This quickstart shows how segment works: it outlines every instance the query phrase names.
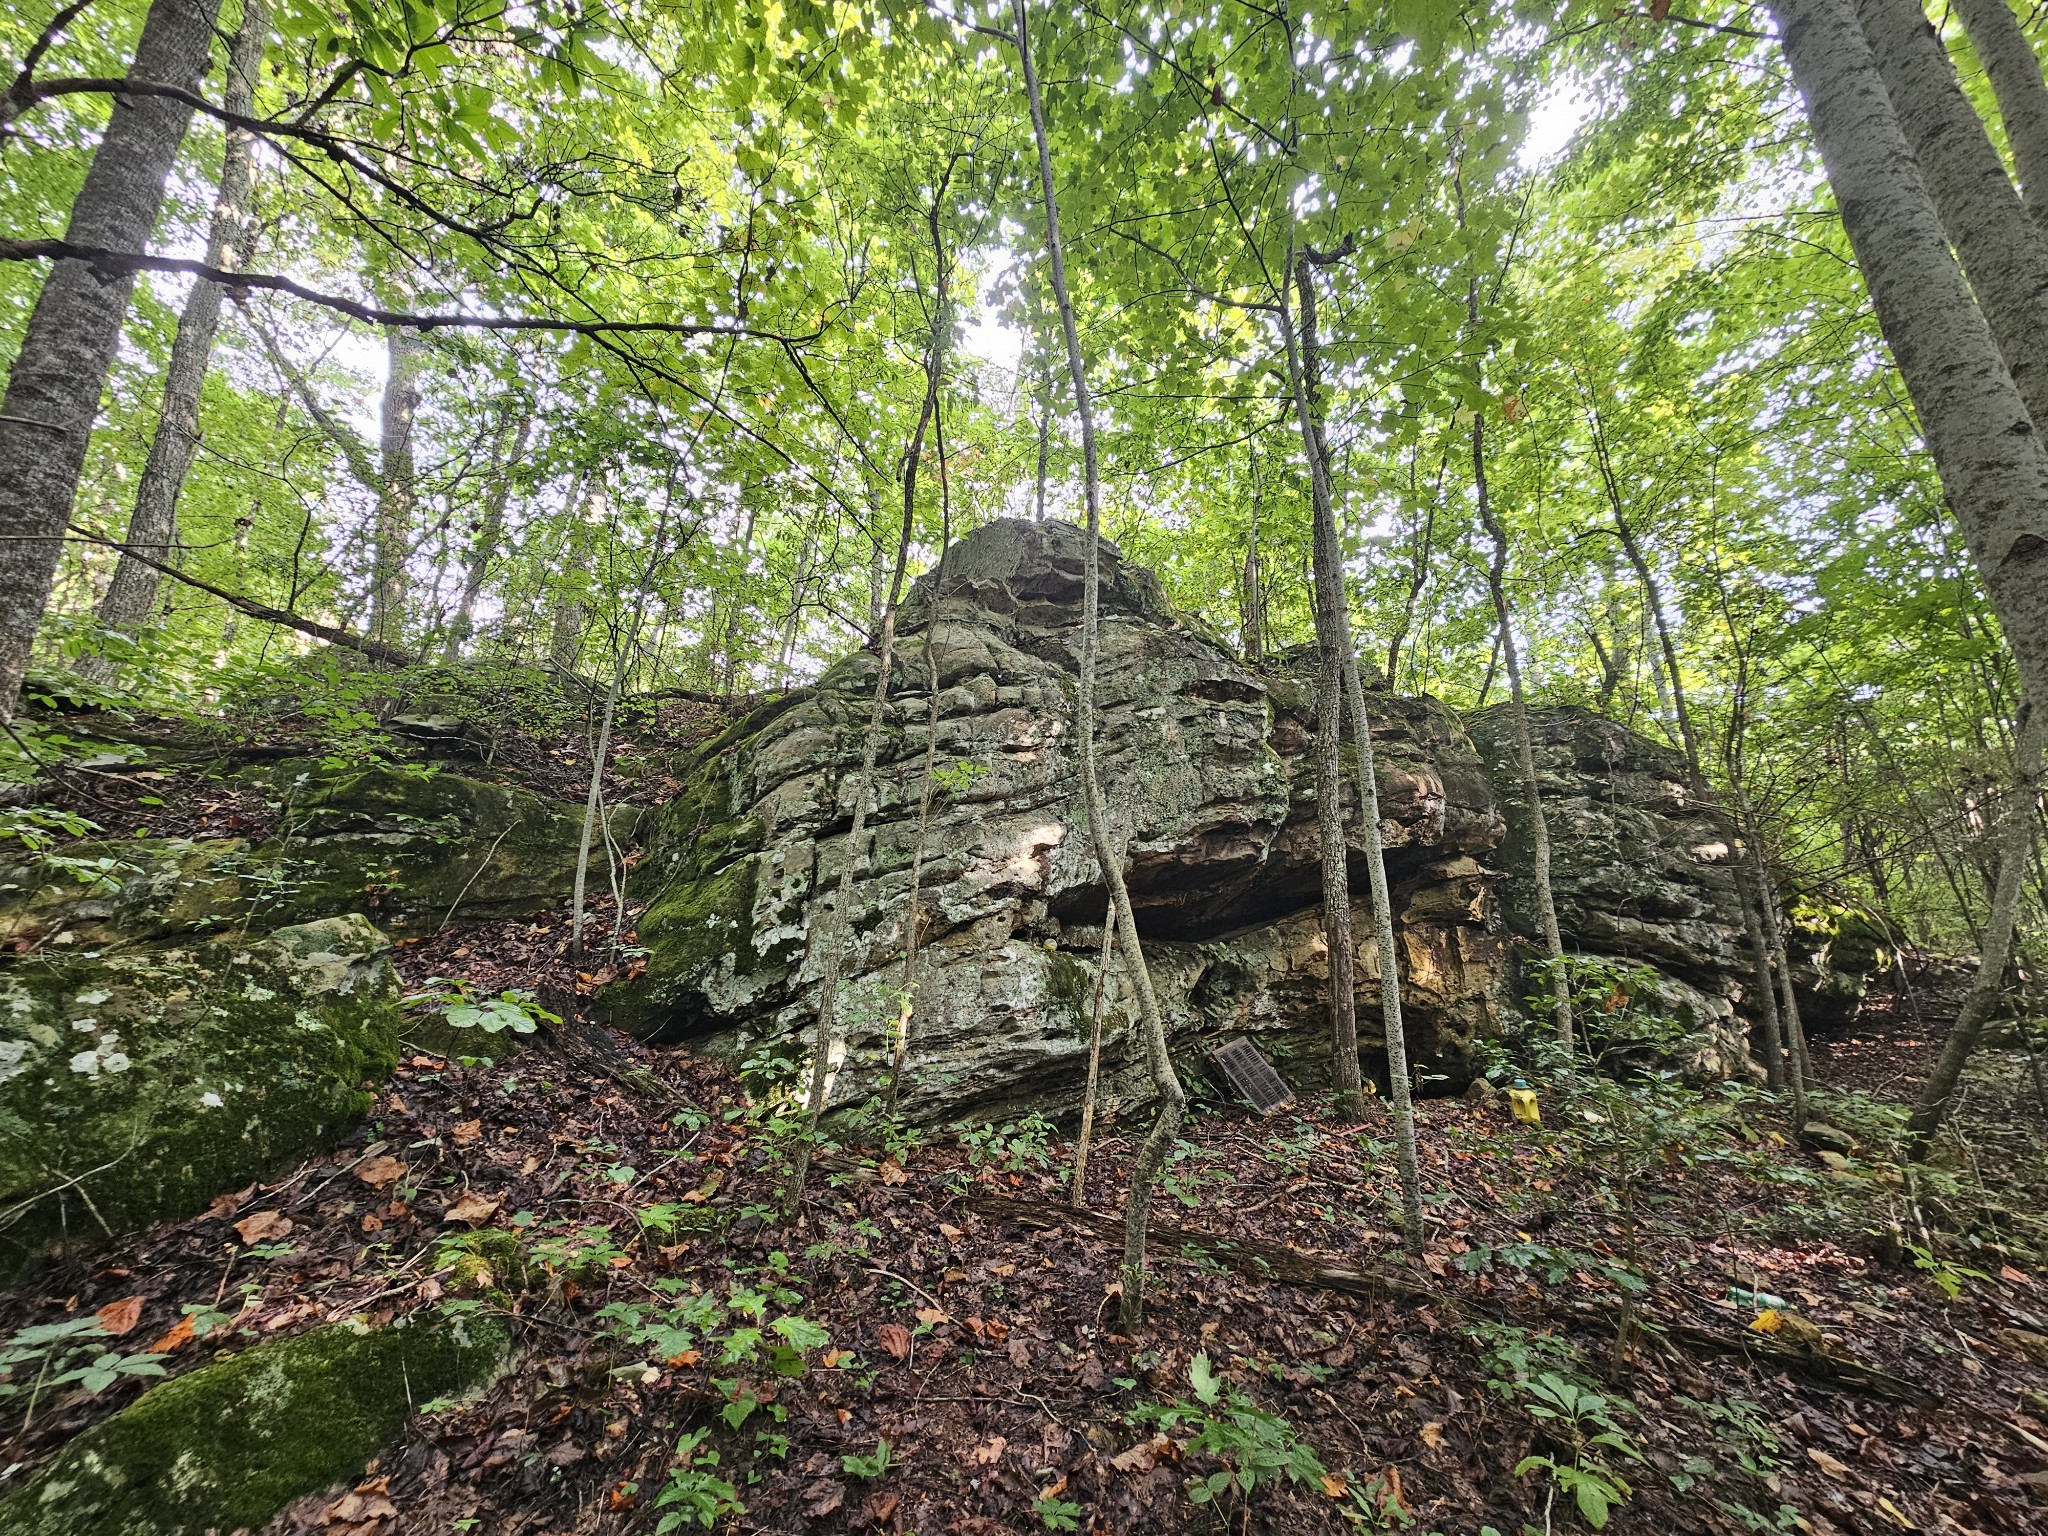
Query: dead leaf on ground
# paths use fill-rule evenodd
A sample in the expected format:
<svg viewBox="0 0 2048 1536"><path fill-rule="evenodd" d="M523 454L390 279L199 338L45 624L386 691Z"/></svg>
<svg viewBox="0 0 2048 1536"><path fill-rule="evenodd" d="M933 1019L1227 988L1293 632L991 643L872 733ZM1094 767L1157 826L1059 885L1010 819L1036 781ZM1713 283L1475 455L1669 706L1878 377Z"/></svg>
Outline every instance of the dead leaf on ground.
<svg viewBox="0 0 2048 1536"><path fill-rule="evenodd" d="M232 1225L247 1246L283 1238L293 1230L295 1224L279 1211L271 1210L256 1213Z"/></svg>
<svg viewBox="0 0 2048 1536"><path fill-rule="evenodd" d="M144 1298L137 1296L109 1303L97 1309L96 1313L106 1334L118 1337L132 1331L139 1322L145 1303Z"/></svg>
<svg viewBox="0 0 2048 1536"><path fill-rule="evenodd" d="M194 1317L189 1314L184 1317L149 1347L149 1353L170 1353L180 1348L195 1336Z"/></svg>
<svg viewBox="0 0 2048 1536"><path fill-rule="evenodd" d="M911 1352L911 1336L908 1329L897 1323L885 1323L878 1328L878 1343L893 1359L906 1360Z"/></svg>
<svg viewBox="0 0 2048 1536"><path fill-rule="evenodd" d="M1159 1434L1110 1458L1110 1465L1118 1471L1133 1473L1149 1471L1163 1461L1177 1459L1180 1447L1168 1436Z"/></svg>
<svg viewBox="0 0 2048 1536"><path fill-rule="evenodd" d="M239 1190L221 1194L210 1202L204 1214L206 1219L224 1219L233 1214L236 1209L253 1194L256 1186L252 1184Z"/></svg>
<svg viewBox="0 0 2048 1536"><path fill-rule="evenodd" d="M1349 1492L1349 1483L1342 1474L1325 1474L1321 1480L1322 1489L1326 1496L1335 1499L1342 1498Z"/></svg>
<svg viewBox="0 0 2048 1536"><path fill-rule="evenodd" d="M870 1493L858 1517L859 1522L879 1528L888 1524L895 1516L901 1501L900 1495L894 1491Z"/></svg>
<svg viewBox="0 0 2048 1536"><path fill-rule="evenodd" d="M829 1479L820 1479L807 1488L804 1495L804 1514L811 1519L821 1519L835 1512L843 1505L846 1491L843 1485Z"/></svg>
<svg viewBox="0 0 2048 1536"><path fill-rule="evenodd" d="M1443 1439L1441 1422L1428 1422L1423 1425L1417 1433L1426 1447L1433 1450L1441 1447Z"/></svg>
<svg viewBox="0 0 2048 1536"><path fill-rule="evenodd" d="M457 1146L466 1146L477 1140L482 1135L482 1124L480 1118L454 1124L450 1130L451 1139Z"/></svg>
<svg viewBox="0 0 2048 1536"><path fill-rule="evenodd" d="M938 1308L929 1307L916 1310L915 1315L919 1322L928 1326L935 1327L952 1321L951 1315Z"/></svg>
<svg viewBox="0 0 2048 1536"><path fill-rule="evenodd" d="M366 1159L357 1165L354 1171L357 1178L371 1188L381 1190L390 1186L406 1171L406 1164L387 1154Z"/></svg>
<svg viewBox="0 0 2048 1536"><path fill-rule="evenodd" d="M962 1230L948 1223L942 1222L938 1225L939 1233L950 1242L957 1243L962 1240L965 1235Z"/></svg>
<svg viewBox="0 0 2048 1536"><path fill-rule="evenodd" d="M487 1220L499 1210L501 1202L470 1190L448 1207L442 1216L443 1223L460 1222L475 1227Z"/></svg>
<svg viewBox="0 0 2048 1536"><path fill-rule="evenodd" d="M1826 1452L1816 1447L1808 1447L1807 1456L1828 1475L1838 1480L1848 1480L1853 1474L1849 1466Z"/></svg>
<svg viewBox="0 0 2048 1536"><path fill-rule="evenodd" d="M970 1459L974 1464L982 1466L992 1466L1000 1461L1008 1443L1004 1436L994 1434L989 1440L970 1451Z"/></svg>
<svg viewBox="0 0 2048 1536"><path fill-rule="evenodd" d="M882 1182L889 1186L901 1186L907 1182L907 1173L893 1157L883 1161L879 1166L879 1172Z"/></svg>

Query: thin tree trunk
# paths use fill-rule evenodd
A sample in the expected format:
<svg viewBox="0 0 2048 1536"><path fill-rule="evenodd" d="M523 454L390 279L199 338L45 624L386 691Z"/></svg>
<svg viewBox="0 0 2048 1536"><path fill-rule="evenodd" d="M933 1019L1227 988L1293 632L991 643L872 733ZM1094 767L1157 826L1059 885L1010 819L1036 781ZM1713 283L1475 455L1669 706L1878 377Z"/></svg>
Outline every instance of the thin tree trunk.
<svg viewBox="0 0 2048 1536"><path fill-rule="evenodd" d="M1862 26L1927 189L2031 418L2048 423L2048 245L2039 222L2026 211L1974 107L1964 94L1949 55L1917 0L1856 0Z"/></svg>
<svg viewBox="0 0 2048 1536"><path fill-rule="evenodd" d="M1930 1140L1951 1111L1961 1076L1981 1036L1983 1026L2003 996L2005 975L2011 956L2020 891L2033 849L2033 831L2042 770L2043 741L2048 716L2027 708L2018 741L2015 779L2004 806L1997 879L1990 915L1985 927L1979 968L1936 1064L1907 1123L1908 1146L1916 1158L1924 1156Z"/></svg>
<svg viewBox="0 0 2048 1536"><path fill-rule="evenodd" d="M2048 219L2048 87L2040 61L2007 0L1957 0L1957 6L1972 46L1991 81L2026 205L2037 219Z"/></svg>
<svg viewBox="0 0 2048 1536"><path fill-rule="evenodd" d="M617 704L622 694L644 620L646 605L661 565L673 499L676 465L672 463L645 570L637 587L631 620L618 652L602 711L600 728L592 756L591 774L573 879L570 958L577 963L582 961L587 871L602 805L603 774L606 768Z"/></svg>
<svg viewBox="0 0 2048 1536"><path fill-rule="evenodd" d="M1560 1043L1568 1050L1574 1046L1574 1017L1551 881L1551 846L1548 822L1537 777L1533 739L1505 580L1508 554L1506 533L1492 511L1485 461L1483 416L1475 412L1471 430L1471 448L1478 512L1492 544L1488 583L1497 620L1500 656L1508 682L1510 715L1515 731L1517 756L1530 816L1533 876L1554 1021ZM1474 319L1477 309L1475 279L1471 288Z"/></svg>
<svg viewBox="0 0 2048 1536"><path fill-rule="evenodd" d="M1345 647L1349 639L1341 554L1326 496L1318 489L1312 467L1311 490L1314 617L1319 653L1316 759L1317 816L1332 1048L1332 1071L1339 1117L1356 1122L1364 1117L1364 1096L1357 1035L1355 953L1342 773L1342 732L1345 709ZM1299 415L1305 455L1313 466L1320 463L1321 428L1319 396L1308 395L1306 365L1300 366L1307 409ZM1302 294L1299 326L1304 344L1314 315L1313 271L1304 257L1299 269ZM1290 353L1294 351L1294 324L1283 311L1282 322L1289 325ZM1379 958L1384 971L1390 957L1383 950Z"/></svg>
<svg viewBox="0 0 2048 1536"><path fill-rule="evenodd" d="M1763 1042L1763 1062L1767 1085L1772 1092L1782 1092L1786 1085L1784 1046L1770 955L1760 908L1764 895L1758 889L1750 869L1738 864L1735 875L1743 910L1745 939L1750 950Z"/></svg>
<svg viewBox="0 0 2048 1536"><path fill-rule="evenodd" d="M372 637L389 644L399 644L403 633L408 582L406 568L417 494L414 428L420 396L419 375L426 351L421 337L409 328L393 327L387 330L387 376L381 407L379 480L374 532L373 575L368 631Z"/></svg>
<svg viewBox="0 0 2048 1536"><path fill-rule="evenodd" d="M524 457L534 421L531 411L522 411L508 452L494 455L498 478L488 493L483 517L465 567L464 585L449 627L442 660L449 665L457 661L474 633L473 612L486 580L491 562L503 538L505 519L511 494L513 469Z"/></svg>
<svg viewBox="0 0 2048 1536"><path fill-rule="evenodd" d="M1045 519L1049 470L1053 387L1049 362L1042 368L1035 482L1034 520L1041 522Z"/></svg>
<svg viewBox="0 0 2048 1536"><path fill-rule="evenodd" d="M1028 33L1027 0L1012 0L1015 36L1036 143L1051 281L1060 316L1082 440L1087 524L1081 652L1075 723L1076 748L1085 812L1098 865L1102 869L1137 999L1141 1034L1159 1100L1158 1117L1132 1163L1126 1209L1120 1324L1128 1334L1142 1323L1144 1264L1152 1193L1183 1119L1185 1095L1169 1055L1163 1019L1138 934L1120 862L1113 849L1095 755L1095 697L1099 642L1100 558L1100 483L1094 410L1065 271L1049 135Z"/></svg>
<svg viewBox="0 0 2048 1536"><path fill-rule="evenodd" d="M1106 904L1103 931L1091 1001L1091 1029L1087 1074L1075 1147L1070 1203L1075 1210L1086 1209L1086 1178L1099 1097L1100 1063L1109 966L1113 956L1116 923L1114 911Z"/></svg>
<svg viewBox="0 0 2048 1536"><path fill-rule="evenodd" d="M158 429L152 438L124 541L164 563L173 560L179 498L200 440L200 401L220 317L222 289L212 282L195 280L181 314L165 378ZM234 268L248 261L251 136L245 129L227 127L220 175L204 259L208 266ZM147 627L163 579L155 566L123 553L96 614L101 627L132 639ZM267 0L245 0L223 91L225 112L248 116L270 29ZM104 654L88 657L79 670L99 682L111 681L117 669Z"/></svg>
<svg viewBox="0 0 2048 1536"><path fill-rule="evenodd" d="M1262 559L1259 547L1260 522L1262 511L1262 487L1255 453L1251 460L1253 491L1253 505L1240 593L1242 647L1247 663L1256 669L1264 663L1267 601L1264 585Z"/></svg>
<svg viewBox="0 0 2048 1536"><path fill-rule="evenodd" d="M2023 690L2030 698L2048 698L2048 455L1954 258L1849 0L1772 0L1780 37L1883 332L1907 385L1948 499L2018 664Z"/></svg>
<svg viewBox="0 0 2048 1536"><path fill-rule="evenodd" d="M586 467L577 477L570 496L570 526L551 606L549 634L549 662L558 673L573 676L581 659L586 612L581 596L589 540L589 505L602 490L593 490L593 479L602 484L602 474Z"/></svg>
<svg viewBox="0 0 2048 1536"><path fill-rule="evenodd" d="M1357 781L1375 924L1389 1083L1402 1193L1404 1251L1419 1258L1423 1246L1420 1177L1391 901L1385 869L1370 721L1351 637L1327 456L1320 423L1320 359L1317 339L1313 268L1305 254L1293 271L1302 306L1298 336L1288 309L1284 272L1280 307L1291 391L1311 473L1311 499L1316 528L1314 559L1328 574L1332 640L1344 664L1344 680L1354 732Z"/></svg>
<svg viewBox="0 0 2048 1536"><path fill-rule="evenodd" d="M103 276L81 261L63 260L49 270L26 324L0 402L0 722L12 719L42 615L47 607L107 375L117 350L133 278ZM116 96L105 132L71 208L64 238L75 244L118 251L142 251L151 237L192 109L158 96ZM207 67L218 0L152 0L129 72L131 78L193 90Z"/></svg>

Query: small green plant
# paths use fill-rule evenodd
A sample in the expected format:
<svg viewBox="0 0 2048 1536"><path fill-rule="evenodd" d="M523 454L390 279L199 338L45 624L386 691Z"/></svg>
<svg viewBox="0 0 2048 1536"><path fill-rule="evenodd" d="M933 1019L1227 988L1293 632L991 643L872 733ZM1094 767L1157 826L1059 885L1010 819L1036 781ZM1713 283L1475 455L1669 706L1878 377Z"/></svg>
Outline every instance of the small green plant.
<svg viewBox="0 0 2048 1536"><path fill-rule="evenodd" d="M1034 1505L1034 1512L1046 1530L1053 1531L1078 1531L1078 1517L1085 1511L1082 1505L1060 1499L1055 1493L1050 1491L1040 1494Z"/></svg>
<svg viewBox="0 0 2048 1536"><path fill-rule="evenodd" d="M164 1357L149 1353L124 1354L100 1341L107 1337L103 1321L94 1314L55 1323L34 1325L19 1330L0 1345L0 1400L26 1393L29 1399L23 1423L32 1416L37 1402L46 1392L74 1384L95 1396L126 1377L165 1375Z"/></svg>
<svg viewBox="0 0 2048 1536"><path fill-rule="evenodd" d="M842 1466L848 1475L862 1481L872 1481L883 1476L893 1464L893 1457L888 1442L883 1439L878 1441L875 1451L867 1457L850 1453L842 1456Z"/></svg>
<svg viewBox="0 0 2048 1536"><path fill-rule="evenodd" d="M478 1029L493 1035L509 1031L520 1035L534 1033L541 1023L557 1025L562 1022L559 1016L539 1006L530 990L521 988L507 989L494 998L475 994L466 980L430 977L422 990L403 999L407 1008L439 1013L444 1022L457 1029Z"/></svg>
<svg viewBox="0 0 2048 1536"><path fill-rule="evenodd" d="M1611 1465L1608 1454L1640 1462L1643 1457L1609 1413L1608 1399L1555 1372L1543 1371L1527 1382L1522 1405L1531 1416L1555 1428L1559 1442L1558 1454L1525 1456L1514 1469L1518 1477L1539 1470L1546 1473L1557 1490L1572 1498L1588 1524L1596 1530L1604 1529L1613 1509L1630 1497L1631 1487Z"/></svg>
<svg viewBox="0 0 2048 1536"><path fill-rule="evenodd" d="M671 1470L666 1484L654 1502L657 1508L666 1510L654 1529L659 1536L693 1523L710 1530L720 1519L746 1513L735 1486L707 1469L720 1465L718 1452L702 1448L710 1432L708 1428L684 1434L677 1441L675 1451L677 1463Z"/></svg>
<svg viewBox="0 0 2048 1536"><path fill-rule="evenodd" d="M968 760L935 765L932 771L932 779L943 790L956 796L963 794L969 790L977 779L989 772L988 765Z"/></svg>
<svg viewBox="0 0 2048 1536"><path fill-rule="evenodd" d="M1196 1402L1141 1406L1132 1416L1141 1422L1153 1422L1166 1434L1192 1430L1188 1449L1213 1455L1221 1466L1188 1490L1191 1501L1205 1505L1229 1494L1247 1502L1257 1486L1284 1475L1292 1483L1320 1481L1327 1473L1315 1451L1301 1440L1289 1421L1260 1407L1250 1396L1229 1385L1214 1372L1205 1351L1197 1353L1189 1365L1189 1380Z"/></svg>
<svg viewBox="0 0 2048 1536"><path fill-rule="evenodd" d="M1046 1168L1051 1164L1050 1146L1057 1129L1043 1116L1032 1113L1013 1123L962 1128L959 1132L959 1141L974 1166L1006 1173L1024 1173Z"/></svg>

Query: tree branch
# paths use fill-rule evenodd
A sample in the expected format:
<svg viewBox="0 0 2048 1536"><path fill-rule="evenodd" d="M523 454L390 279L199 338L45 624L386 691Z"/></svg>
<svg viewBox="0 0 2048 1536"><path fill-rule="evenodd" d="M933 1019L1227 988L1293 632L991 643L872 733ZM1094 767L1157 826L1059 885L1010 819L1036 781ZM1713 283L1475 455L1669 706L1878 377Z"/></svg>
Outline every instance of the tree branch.
<svg viewBox="0 0 2048 1536"><path fill-rule="evenodd" d="M189 274L222 285L238 300L251 289L279 292L371 324L429 332L440 328L591 335L645 333L690 336L736 336L794 346L816 341L822 331L793 335L751 327L718 323L642 321L586 321L520 316L486 316L449 312L423 314L392 310L314 289L282 275L225 270L197 260L108 250L57 239L0 239L0 261L80 260L109 276L130 276L143 271Z"/></svg>

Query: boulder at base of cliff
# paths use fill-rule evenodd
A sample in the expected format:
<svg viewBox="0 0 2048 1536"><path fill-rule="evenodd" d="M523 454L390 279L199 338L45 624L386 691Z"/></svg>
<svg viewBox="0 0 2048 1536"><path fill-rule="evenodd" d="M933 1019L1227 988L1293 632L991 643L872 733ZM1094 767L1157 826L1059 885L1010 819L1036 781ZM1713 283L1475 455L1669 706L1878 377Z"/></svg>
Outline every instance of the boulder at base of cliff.
<svg viewBox="0 0 2048 1536"><path fill-rule="evenodd" d="M263 1344L157 1386L121 1412L80 1434L0 1506L0 1528L17 1536L191 1536L260 1528L290 1502L356 1477L423 1404L479 1390L499 1372L510 1353L507 1330L495 1320L437 1314L376 1328L349 1321Z"/></svg>
<svg viewBox="0 0 2048 1536"><path fill-rule="evenodd" d="M94 1239L193 1214L216 1195L325 1148L368 1106L366 1086L396 1065L400 991L383 934L359 914L279 929L267 937L103 951L54 946L17 960L0 979L0 1212L0 1268L69 1238Z"/></svg>

